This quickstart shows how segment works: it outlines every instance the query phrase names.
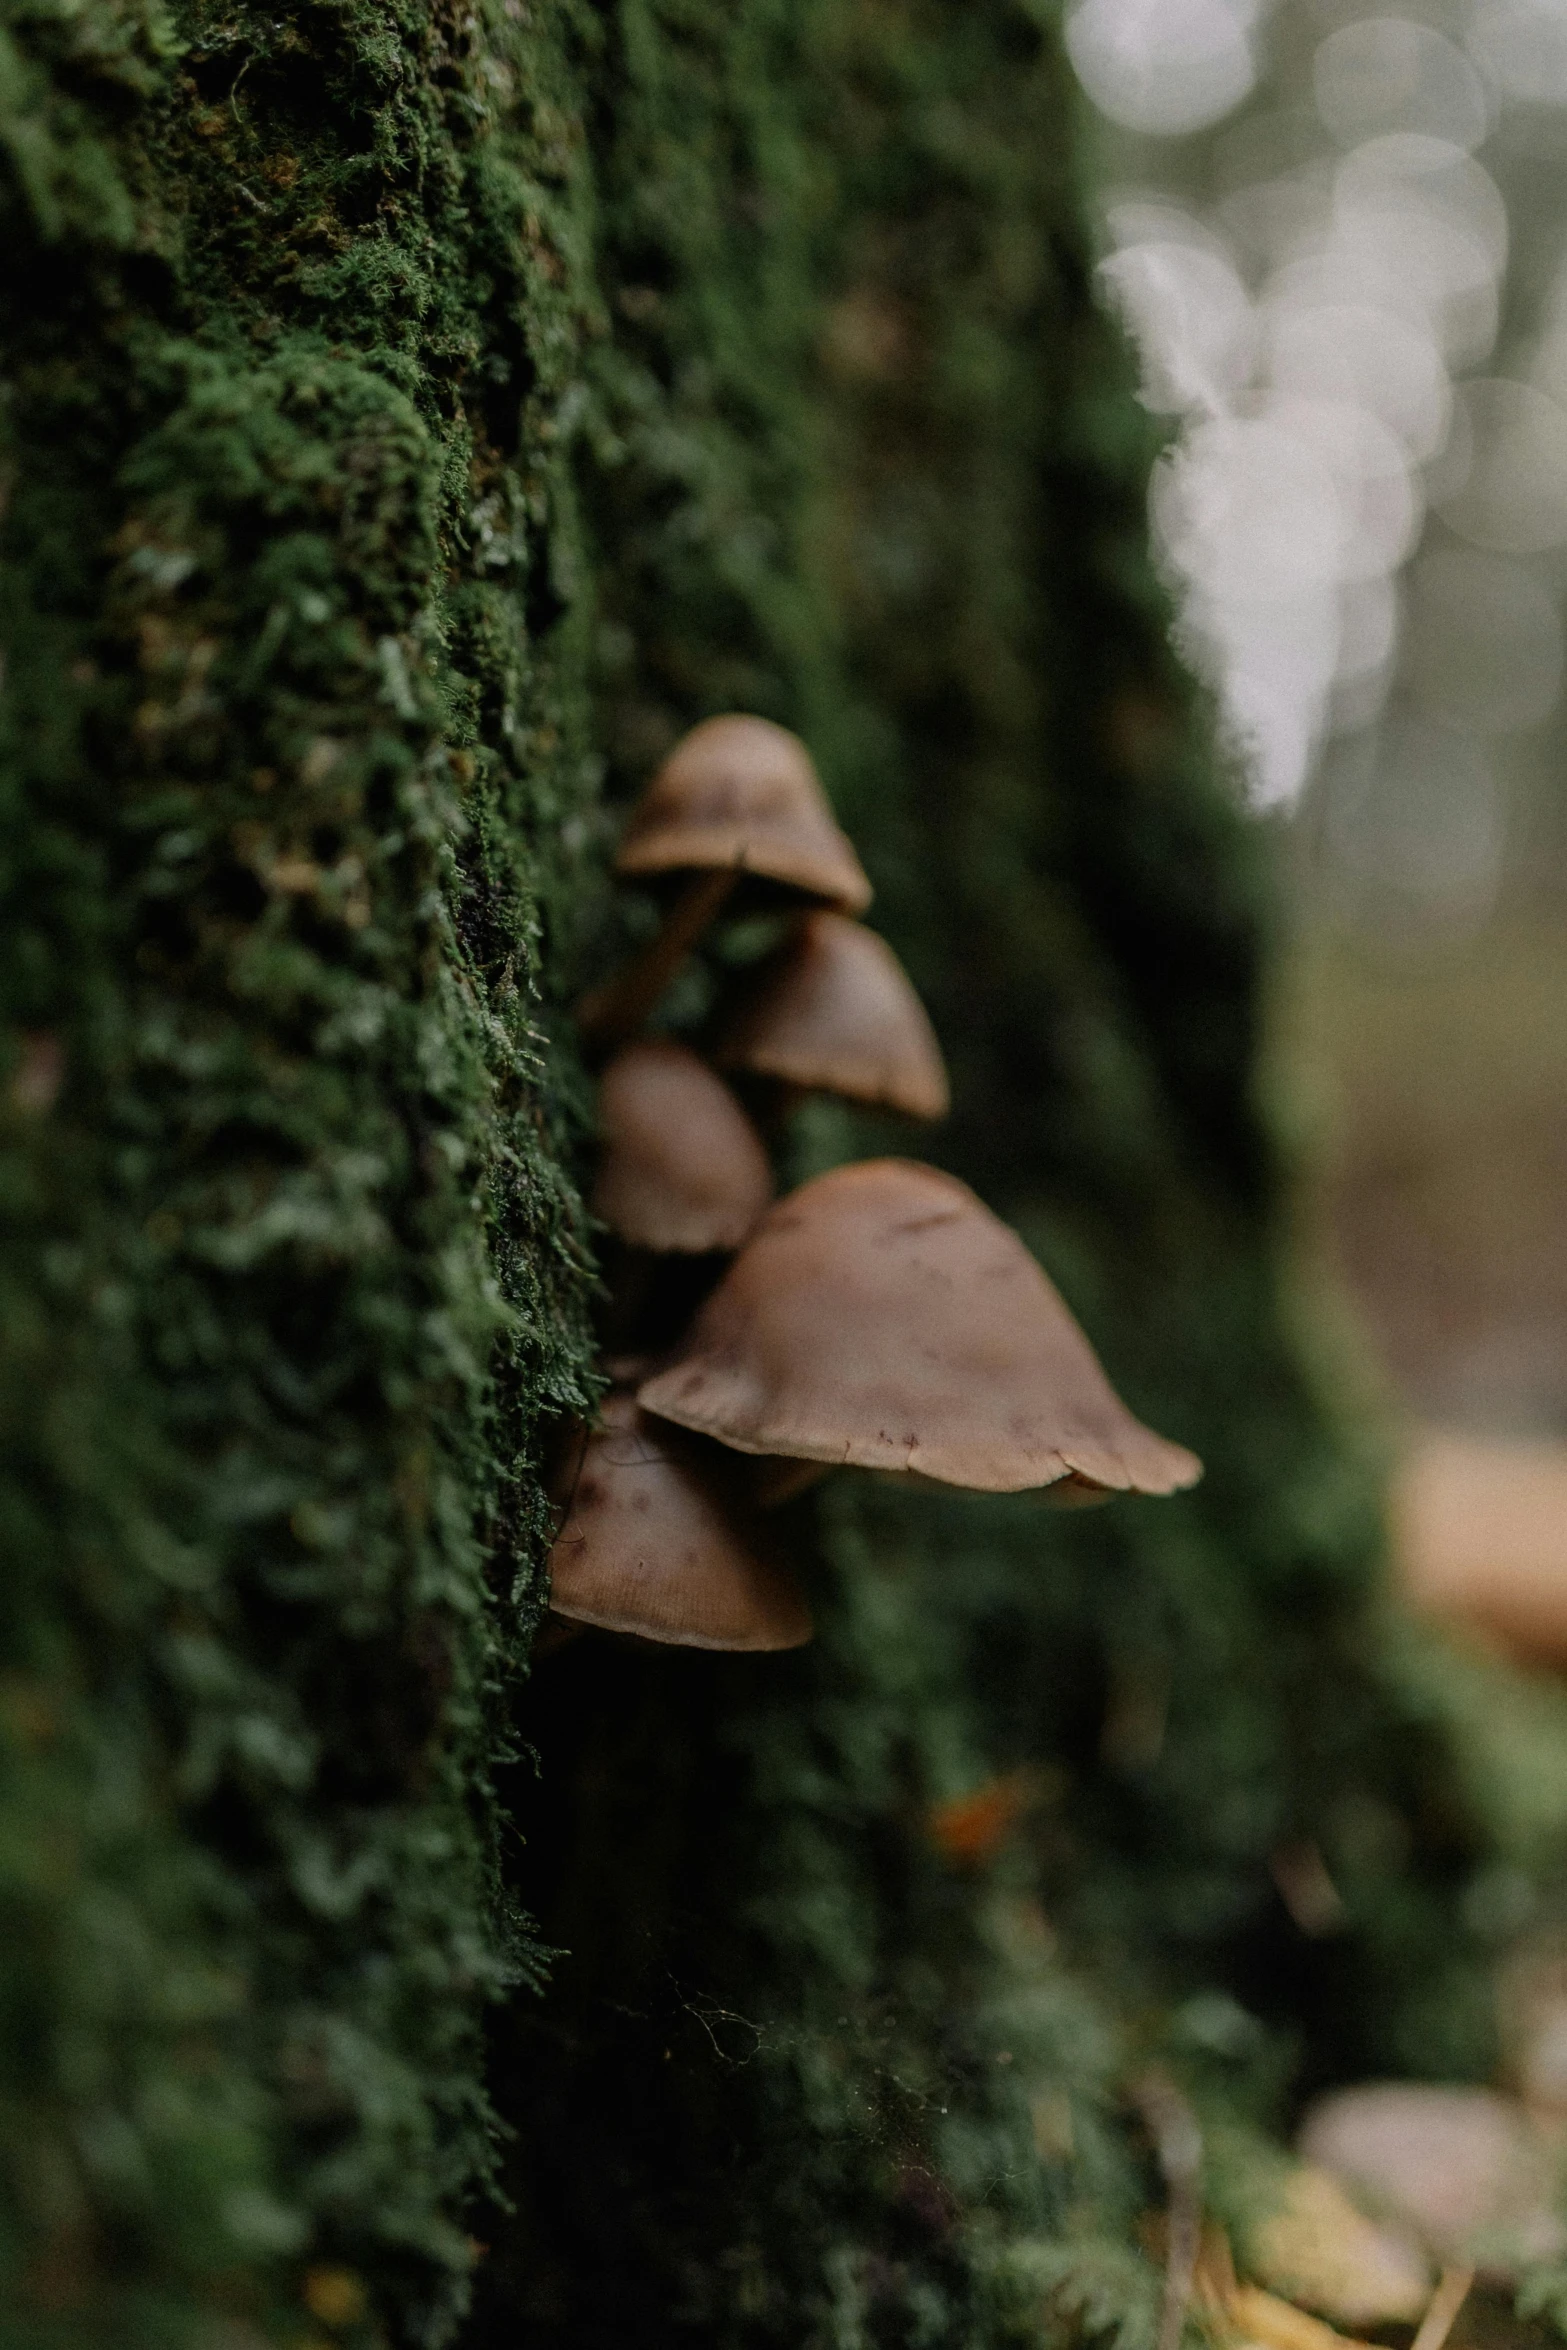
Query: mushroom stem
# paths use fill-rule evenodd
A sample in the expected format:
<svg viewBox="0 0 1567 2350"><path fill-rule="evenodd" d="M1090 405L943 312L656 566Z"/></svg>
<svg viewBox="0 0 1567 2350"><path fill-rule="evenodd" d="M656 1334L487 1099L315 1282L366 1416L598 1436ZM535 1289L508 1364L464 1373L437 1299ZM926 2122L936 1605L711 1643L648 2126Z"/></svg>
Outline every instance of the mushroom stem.
<svg viewBox="0 0 1567 2350"><path fill-rule="evenodd" d="M752 1494L758 1506L764 1510L780 1507L813 1487L830 1473L831 1464L783 1457L764 1457L757 1460L751 1483Z"/></svg>
<svg viewBox="0 0 1567 2350"><path fill-rule="evenodd" d="M666 1353L720 1279L728 1261L725 1253L717 1250L684 1254L660 1254L614 1241L604 1256L607 1297L599 1323L604 1350L611 1355L634 1355L645 1359Z"/></svg>
<svg viewBox="0 0 1567 2350"><path fill-rule="evenodd" d="M1442 2350L1458 2314L1474 2282L1475 2269L1466 2264L1444 2266L1430 2304L1416 2334L1411 2350Z"/></svg>
<svg viewBox="0 0 1567 2350"><path fill-rule="evenodd" d="M729 898L741 875L736 867L694 874L673 902L657 935L625 969L582 998L576 1010L583 1039L601 1057L638 1031L656 1007L678 969Z"/></svg>
<svg viewBox="0 0 1567 2350"><path fill-rule="evenodd" d="M811 1097L811 1089L787 1080L753 1076L749 1090L752 1113L759 1128L772 1146L781 1144L788 1134L795 1114Z"/></svg>

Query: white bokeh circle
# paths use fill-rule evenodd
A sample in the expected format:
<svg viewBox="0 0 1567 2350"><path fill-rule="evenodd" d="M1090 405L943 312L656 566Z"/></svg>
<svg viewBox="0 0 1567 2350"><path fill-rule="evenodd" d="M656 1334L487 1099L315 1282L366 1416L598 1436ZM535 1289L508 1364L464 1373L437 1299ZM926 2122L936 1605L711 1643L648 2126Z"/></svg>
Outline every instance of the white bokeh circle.
<svg viewBox="0 0 1567 2350"><path fill-rule="evenodd" d="M1064 36L1069 57L1088 95L1112 122L1138 132L1176 137L1205 127L1232 111L1250 92L1257 78L1251 38L1257 9L1247 0L1080 0L1067 17Z"/></svg>

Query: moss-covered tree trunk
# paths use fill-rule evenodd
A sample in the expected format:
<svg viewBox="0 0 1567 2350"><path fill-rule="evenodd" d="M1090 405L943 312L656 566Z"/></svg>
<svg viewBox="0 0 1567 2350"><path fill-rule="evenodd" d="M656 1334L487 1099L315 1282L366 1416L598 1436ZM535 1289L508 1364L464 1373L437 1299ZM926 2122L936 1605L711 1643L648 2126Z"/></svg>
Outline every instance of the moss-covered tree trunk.
<svg viewBox="0 0 1567 2350"><path fill-rule="evenodd" d="M1092 307L1054 9L1037 0L307 1L279 16L244 0L12 0L0 63L5 231L0 1266L4 2270L0 2338L34 2350L403 2344L720 2345L988 2345L1148 2320L1158 2282L1134 2229L1152 2187L1126 2084L1158 2054L1233 2128L1280 2125L1299 2086L1351 2070L1483 2065L1485 2016L1456 1901L1484 1853L1432 1728L1398 1690L1370 1604L1371 1487L1311 1392L1281 1309L1279 1184L1252 1099L1263 873L1166 640L1142 542L1145 443L1114 341ZM563 1008L637 927L605 882L615 809L693 719L753 708L810 742L954 1065L955 1112L930 1148L1023 1232L1064 1286L1133 1404L1210 1461L1198 1495L1066 1519L1021 1502L830 1486L789 1513L821 1636L794 1659L723 1659L587 1641L528 1672L549 1522L537 1472L552 1422L593 1398L592 1239L575 1190L592 1109ZM943 1855L930 1807L996 1780L1018 1793L1014 1831L982 1865ZM789 1141L794 1174L908 1138L819 1111ZM1290 1853L1314 1855L1343 1909L1319 1935L1280 1899ZM713 965L670 1000L676 1024L701 1019Z"/></svg>

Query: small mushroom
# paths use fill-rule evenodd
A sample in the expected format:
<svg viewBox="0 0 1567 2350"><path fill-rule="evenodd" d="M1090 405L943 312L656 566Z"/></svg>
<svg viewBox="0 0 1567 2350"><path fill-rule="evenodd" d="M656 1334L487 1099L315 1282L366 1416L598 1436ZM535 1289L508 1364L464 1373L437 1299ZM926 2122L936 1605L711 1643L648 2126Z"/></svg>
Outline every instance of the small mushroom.
<svg viewBox="0 0 1567 2350"><path fill-rule="evenodd" d="M812 1622L803 1596L789 1572L760 1555L725 1491L722 1455L706 1460L701 1446L647 1420L628 1390L606 1396L599 1426L587 1435L569 1492L566 1519L550 1553L551 1609L558 1617L658 1642L718 1650L771 1651L799 1646L811 1638Z"/></svg>
<svg viewBox="0 0 1567 2350"><path fill-rule="evenodd" d="M1080 1327L1024 1245L959 1180L910 1161L884 1159L836 1168L772 1206L701 1310L676 1356L638 1390L646 1409L745 1453L893 1471L981 1490L1014 1491L1072 1481L1103 1490L1167 1494L1192 1484L1202 1472L1196 1456L1145 1429L1117 1398Z"/></svg>
<svg viewBox="0 0 1567 2350"><path fill-rule="evenodd" d="M631 1246L657 1252L703 1253L738 1249L774 1195L772 1173L759 1135L724 1082L688 1048L670 1039L644 1039L624 1048L604 1070L598 1104L605 1145L593 1197L594 1211Z"/></svg>
<svg viewBox="0 0 1567 2350"><path fill-rule="evenodd" d="M837 912L821 911L805 916L791 938L764 963L722 1034L717 1055L720 1065L752 1070L795 1088L826 1091L927 1119L942 1118L950 1105L944 1061L928 1018L895 953L877 933Z"/></svg>
<svg viewBox="0 0 1567 2350"><path fill-rule="evenodd" d="M1309 2109L1298 2143L1304 2159L1331 2174L1375 2213L1413 2231L1435 2256L1445 2260L1477 2259L1489 2274L1506 2276L1535 2261L1559 2258L1567 2245L1567 2233L1556 2206L1556 2150L1518 2105L1484 2088L1395 2081L1365 2084L1330 2093Z"/></svg>
<svg viewBox="0 0 1567 2350"><path fill-rule="evenodd" d="M631 816L616 863L623 875L650 880L678 878L683 884L656 939L626 970L584 1000L577 1015L585 1035L603 1047L633 1033L653 1009L674 973L744 876L770 886L771 895L859 912L870 902L871 888L853 848L834 821L808 753L795 735L757 716L730 715L707 720L685 736L655 775Z"/></svg>
<svg viewBox="0 0 1567 2350"><path fill-rule="evenodd" d="M834 821L809 754L797 736L759 716L729 715L707 720L685 736L654 777L630 819L615 866L622 874L645 877L681 872L725 870L760 877L808 899L860 913L870 903L871 888L852 846Z"/></svg>
<svg viewBox="0 0 1567 2350"><path fill-rule="evenodd" d="M1391 1516L1395 1565L1405 1593L1418 1611L1487 1640L1519 1663L1560 1670L1567 1665L1567 1447L1557 1442L1488 1438L1429 1428L1412 1445L1393 1481Z"/></svg>

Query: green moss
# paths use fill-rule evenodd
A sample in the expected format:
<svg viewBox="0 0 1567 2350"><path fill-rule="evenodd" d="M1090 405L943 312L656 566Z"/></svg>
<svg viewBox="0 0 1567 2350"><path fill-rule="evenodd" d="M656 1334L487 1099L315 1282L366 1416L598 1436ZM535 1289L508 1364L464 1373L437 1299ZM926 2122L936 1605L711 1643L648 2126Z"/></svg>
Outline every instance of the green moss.
<svg viewBox="0 0 1567 2350"><path fill-rule="evenodd" d="M545 122L565 34L327 8L289 22L225 9L140 28L119 13L20 16L10 370L3 1010L11 1040L5 1333L14 1795L7 1813L9 2325L27 2342L158 2341L199 2320L300 2327L300 2274L325 2263L369 2280L362 2328L441 2334L471 2266L461 2204L490 2159L478 2026L484 2000L538 1973L537 1945L495 1896L490 1758L504 1752L544 1513L535 1473L541 1426L591 1393L581 1218L561 1167L575 1084L550 1032L542 937L572 868L561 834L592 785L563 394L590 301L561 251L585 233L572 151Z"/></svg>

